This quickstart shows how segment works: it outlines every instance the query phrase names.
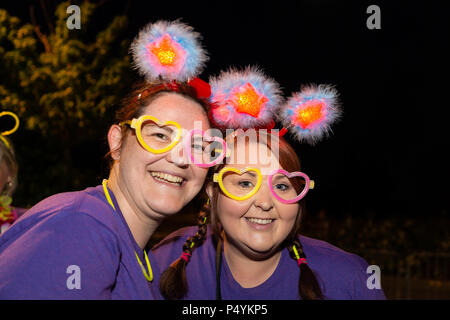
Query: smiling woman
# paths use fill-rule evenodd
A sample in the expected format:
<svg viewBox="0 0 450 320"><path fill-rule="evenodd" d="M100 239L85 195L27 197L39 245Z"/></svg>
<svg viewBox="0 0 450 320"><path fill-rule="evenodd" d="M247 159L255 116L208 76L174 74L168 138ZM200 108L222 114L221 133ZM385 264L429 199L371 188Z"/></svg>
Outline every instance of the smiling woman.
<svg viewBox="0 0 450 320"><path fill-rule="evenodd" d="M163 296L167 299L235 299L239 300L318 299L384 299L383 290L372 290L366 286L368 264L360 257L344 251L325 242L299 235L303 206L303 198L308 179L299 178L292 173L301 173L299 160L294 150L284 139L276 137L279 144L279 156L269 153L272 160L254 164L245 163L241 164L229 163L217 166L214 170L215 174L226 171L232 175L222 178L230 181L219 184L208 177L206 191L211 202L199 215L199 228L196 235L194 227L183 228L170 235L153 249L161 267L169 268L162 274L160 285ZM257 148L271 149L272 140L261 139L256 143L240 141L233 150L247 155L257 152ZM290 202L281 201L274 195L281 195L282 199L298 199ZM206 230L205 219L210 219L211 228ZM179 265L184 267L180 273L173 272ZM180 247L183 251L182 257L178 259ZM269 178L280 174L280 169L283 174L276 178ZM271 162L270 167L263 164Z"/></svg>
<svg viewBox="0 0 450 320"><path fill-rule="evenodd" d="M249 128L245 132L240 130L229 133L226 138L229 150L226 163L217 165L207 180L205 190L210 201L199 213L197 233L194 228L182 228L160 242L153 250L162 268L167 268L161 275L160 286L162 295L167 299L215 299L254 300L301 299L308 300L331 299L384 299L384 291L367 288L367 263L360 257L344 251L325 242L300 235L300 223L302 218L304 197L314 186L308 175L302 172L297 154L281 135L288 130L293 130L299 141L306 140L313 144L325 136L330 126L339 116L335 91L329 86L312 86L295 95L280 112L278 108L277 85L253 69L248 68L241 72L236 71L224 73L212 82L212 101L216 102L212 109L213 119L227 128ZM318 116L306 124L297 120L309 113L311 104L317 107ZM284 130L266 132L274 127L273 116L285 114L281 119L285 126ZM246 99L248 88L252 88L252 99ZM248 132L255 132L254 139L244 139L253 136ZM207 229L208 218L211 228Z"/></svg>
<svg viewBox="0 0 450 320"><path fill-rule="evenodd" d="M198 73L204 58L196 41L199 35L183 24L160 21L147 27L133 43L132 49L135 54L135 63L148 69L140 71L148 78L136 88L124 102L108 132L109 155L112 159L109 178L100 185L80 191L57 194L43 200L32 208L0 237L0 299L159 299L160 295L157 286L159 271L154 257L143 250L155 230L163 219L177 213L200 192L211 164L196 165L189 161L188 151L192 153L196 146L184 142L194 128L202 131L210 129L208 117L208 85L197 78L190 79ZM174 65L166 59L164 52L174 47L172 58ZM183 47L177 41L189 46Z"/></svg>
<svg viewBox="0 0 450 320"><path fill-rule="evenodd" d="M202 188L208 169L191 165L184 149L184 144L175 139L173 133L175 129L188 131L193 129L196 122L202 124L204 130L209 129L209 123L206 111L207 104L195 99L194 93L189 94L189 86L181 91L174 91L160 90L145 98L141 98L136 109L129 118L152 117L148 124L129 130L127 125L123 125L128 120L118 119L118 124L112 126L109 131L108 136L113 162L108 185L114 193L119 203L123 202L122 211L132 231L136 228L135 239L143 249L151 235L163 219L181 210ZM164 152L149 152L144 146L157 147ZM145 137L149 132L153 132L151 137ZM157 127L148 131L148 126ZM145 136L141 141L138 136Z"/></svg>

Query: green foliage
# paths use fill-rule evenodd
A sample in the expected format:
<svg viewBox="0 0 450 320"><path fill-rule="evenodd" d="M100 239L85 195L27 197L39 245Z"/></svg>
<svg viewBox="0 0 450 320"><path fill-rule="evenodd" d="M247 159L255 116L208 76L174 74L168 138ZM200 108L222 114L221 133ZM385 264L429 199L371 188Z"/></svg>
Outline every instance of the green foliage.
<svg viewBox="0 0 450 320"><path fill-rule="evenodd" d="M73 154L76 149L83 150L83 144L92 141L99 144L106 132L105 119L112 119L112 107L118 104L130 86L133 73L131 69L128 51L130 40L124 37L128 22L126 17L121 15L112 17L110 23L98 33L96 19L96 5L85 0L80 6L82 21L81 29L68 30L66 23L69 14L65 13L70 1L59 4L54 14L54 29L43 35L38 26L27 23L22 24L18 18L9 15L7 11L0 9L0 109L14 111L21 119L20 131L11 137L15 145L20 167L19 185L14 202L17 206L17 198L23 198L21 205L29 205L49 194L88 186L92 179L83 179L96 173L86 171L77 164L75 158L82 156Z"/></svg>

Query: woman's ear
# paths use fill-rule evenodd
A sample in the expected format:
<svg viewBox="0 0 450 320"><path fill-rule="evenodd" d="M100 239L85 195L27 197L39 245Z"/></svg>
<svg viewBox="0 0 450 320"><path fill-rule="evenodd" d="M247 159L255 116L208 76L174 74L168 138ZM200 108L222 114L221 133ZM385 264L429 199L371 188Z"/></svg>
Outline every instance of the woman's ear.
<svg viewBox="0 0 450 320"><path fill-rule="evenodd" d="M120 125L115 124L110 127L110 128L107 135L108 139L108 142L112 159L115 160L119 160L120 158L120 152L122 140L122 129Z"/></svg>

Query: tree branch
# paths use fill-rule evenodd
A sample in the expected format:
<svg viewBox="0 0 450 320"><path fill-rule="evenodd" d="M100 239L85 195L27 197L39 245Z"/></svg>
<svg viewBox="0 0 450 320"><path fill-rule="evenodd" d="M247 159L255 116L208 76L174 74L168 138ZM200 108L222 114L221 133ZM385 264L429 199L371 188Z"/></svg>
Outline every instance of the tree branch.
<svg viewBox="0 0 450 320"><path fill-rule="evenodd" d="M46 20L49 31L49 33L52 33L54 31L54 27L52 22L49 16L49 14L47 6L44 0L41 0L40 2L41 6L44 16L45 20Z"/></svg>
<svg viewBox="0 0 450 320"><path fill-rule="evenodd" d="M34 6L29 6L29 10L32 23L34 27L34 30L36 34L43 44L47 53L51 53L52 52L51 47L49 43L47 35L43 34L40 30L40 26L37 23L34 10Z"/></svg>

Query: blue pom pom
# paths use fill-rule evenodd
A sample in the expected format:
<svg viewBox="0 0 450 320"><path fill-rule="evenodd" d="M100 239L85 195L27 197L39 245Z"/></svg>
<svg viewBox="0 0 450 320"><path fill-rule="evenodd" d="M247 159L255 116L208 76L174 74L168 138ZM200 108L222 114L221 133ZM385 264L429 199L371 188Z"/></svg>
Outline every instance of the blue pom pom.
<svg viewBox="0 0 450 320"><path fill-rule="evenodd" d="M278 119L289 131L296 140L309 143L313 145L317 142L328 136L331 131L331 125L341 118L342 112L338 100L338 94L334 87L327 85L310 85L302 88L300 92L294 93L286 102L282 107Z"/></svg>

